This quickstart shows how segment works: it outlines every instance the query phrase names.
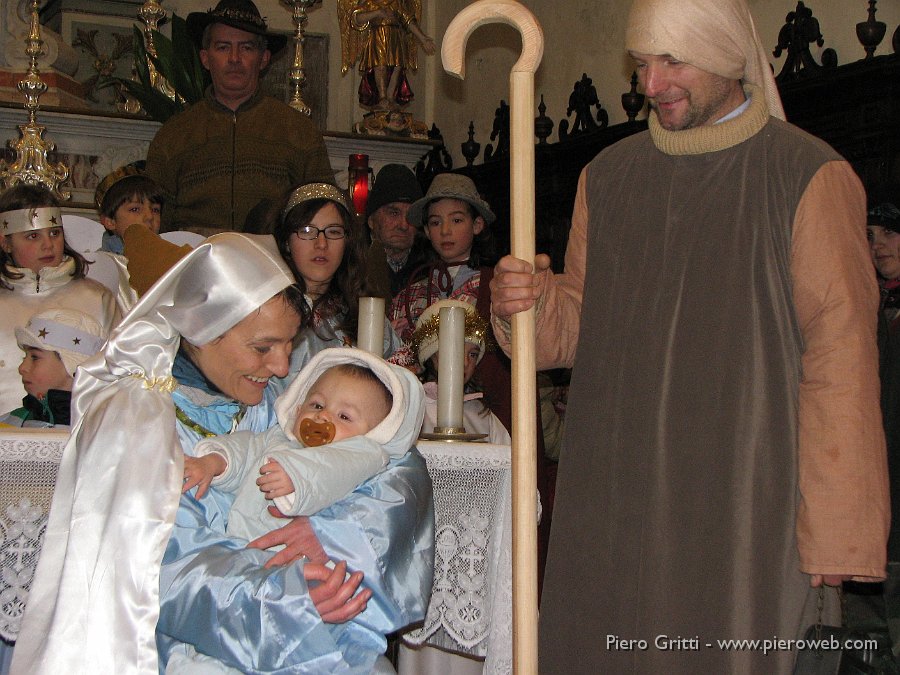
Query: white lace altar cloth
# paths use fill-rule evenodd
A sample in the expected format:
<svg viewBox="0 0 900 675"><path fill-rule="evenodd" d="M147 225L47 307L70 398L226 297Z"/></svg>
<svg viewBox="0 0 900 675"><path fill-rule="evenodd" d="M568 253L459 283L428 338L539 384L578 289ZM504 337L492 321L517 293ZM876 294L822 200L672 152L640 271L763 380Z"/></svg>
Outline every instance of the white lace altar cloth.
<svg viewBox="0 0 900 675"><path fill-rule="evenodd" d="M485 658L483 673L512 673L512 550L510 495L510 447L480 443L449 443L434 441L419 441L417 447L426 460L434 489L435 515L435 547L434 576L431 599L423 627L403 635L404 641L411 644L425 644Z"/></svg>
<svg viewBox="0 0 900 675"><path fill-rule="evenodd" d="M0 636L9 641L16 639L36 566L46 525L62 452L69 435L68 429L1 429L0 434Z"/></svg>

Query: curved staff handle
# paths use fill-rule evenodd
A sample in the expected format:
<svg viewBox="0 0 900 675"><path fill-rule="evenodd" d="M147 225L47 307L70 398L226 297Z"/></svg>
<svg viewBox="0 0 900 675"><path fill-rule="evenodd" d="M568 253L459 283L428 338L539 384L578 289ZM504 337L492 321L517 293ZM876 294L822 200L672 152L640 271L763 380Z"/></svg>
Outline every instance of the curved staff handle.
<svg viewBox="0 0 900 675"><path fill-rule="evenodd" d="M513 656L514 672L518 674L537 674L537 666L537 527L535 506L537 445L535 343L535 312L533 308L512 316L512 492L513 514ZM479 0L464 8L451 22L444 36L441 51L445 71L462 79L464 75L464 51L468 37L477 27L489 23L505 23L519 30L522 38L522 54L510 73L510 98L511 252L514 257L533 262L535 254L535 171L533 122L534 108L534 75L543 53L543 33L535 17L525 6L514 0Z"/></svg>

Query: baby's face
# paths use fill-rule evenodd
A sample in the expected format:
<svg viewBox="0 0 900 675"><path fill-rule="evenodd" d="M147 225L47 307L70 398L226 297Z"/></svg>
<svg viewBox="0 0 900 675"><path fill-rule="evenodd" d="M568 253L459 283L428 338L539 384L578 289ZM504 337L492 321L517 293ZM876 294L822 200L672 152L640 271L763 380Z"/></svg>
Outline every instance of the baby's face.
<svg viewBox="0 0 900 675"><path fill-rule="evenodd" d="M335 428L335 434L332 441L338 441L355 436L363 435L379 424L387 415L389 410L377 383L372 382L343 373L330 370L322 374L309 391L306 398L300 407L292 430L295 437L301 438L300 425L305 418L317 422L331 422Z"/></svg>

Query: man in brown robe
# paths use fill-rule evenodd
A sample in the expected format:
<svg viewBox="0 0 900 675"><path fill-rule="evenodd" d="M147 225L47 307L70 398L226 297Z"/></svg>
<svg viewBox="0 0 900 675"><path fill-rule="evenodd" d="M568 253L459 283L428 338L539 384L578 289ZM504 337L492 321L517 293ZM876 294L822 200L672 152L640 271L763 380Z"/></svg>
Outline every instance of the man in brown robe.
<svg viewBox="0 0 900 675"><path fill-rule="evenodd" d="M503 343L511 314L537 304L538 368L573 367L565 442L560 461L554 519L540 615L541 673L789 673L803 629L815 620L819 588L826 588L825 622L838 619L828 611L840 581L883 579L889 513L884 440L880 422L875 331L878 295L865 244L865 194L853 170L827 145L784 122L777 90L744 0L634 0L625 44L636 62L640 83L651 102L649 131L629 137L601 153L580 175L564 274L553 275L544 255L532 263L506 257L498 265L491 285L494 330Z"/></svg>

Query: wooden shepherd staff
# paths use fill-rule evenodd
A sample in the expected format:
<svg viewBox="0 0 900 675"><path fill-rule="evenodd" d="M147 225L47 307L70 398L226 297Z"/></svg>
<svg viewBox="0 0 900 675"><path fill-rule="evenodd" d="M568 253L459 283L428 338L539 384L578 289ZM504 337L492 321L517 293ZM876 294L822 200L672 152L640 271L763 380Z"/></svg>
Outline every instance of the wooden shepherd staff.
<svg viewBox="0 0 900 675"><path fill-rule="evenodd" d="M537 674L537 527L535 501L537 452L535 342L535 313L533 308L512 316L512 431L513 575L513 671L518 674ZM511 254L529 262L535 258L535 171L533 117L534 113L534 74L543 55L543 33L535 17L525 6L514 0L478 0L465 8L452 20L444 35L441 53L444 68L450 74L464 80L464 58L466 42L475 28L488 23L506 23L517 29L522 37L522 51L510 74L511 158Z"/></svg>

